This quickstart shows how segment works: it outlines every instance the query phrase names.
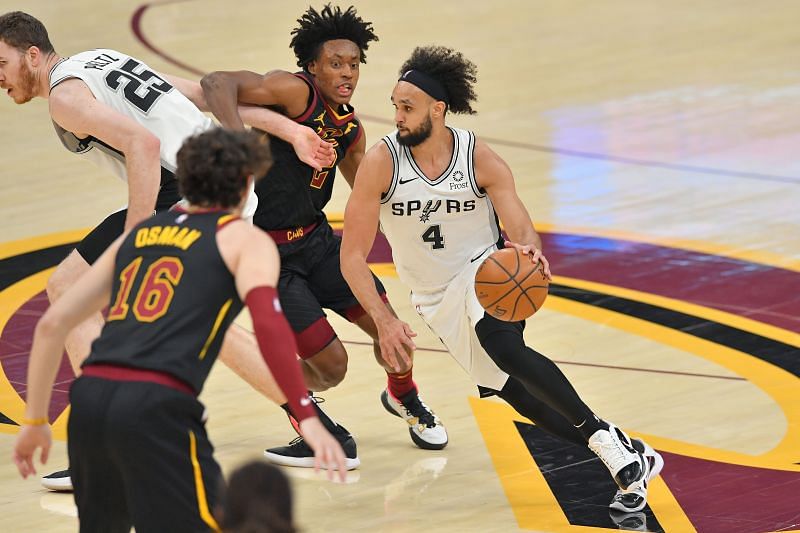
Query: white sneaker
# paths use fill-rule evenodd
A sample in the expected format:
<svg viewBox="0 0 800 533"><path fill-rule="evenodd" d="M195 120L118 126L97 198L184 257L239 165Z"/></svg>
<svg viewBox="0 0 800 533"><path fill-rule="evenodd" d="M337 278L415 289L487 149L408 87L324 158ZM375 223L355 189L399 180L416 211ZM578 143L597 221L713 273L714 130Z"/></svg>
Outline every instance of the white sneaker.
<svg viewBox="0 0 800 533"><path fill-rule="evenodd" d="M441 450L448 444L448 436L445 428L433 411L424 404L415 390L400 399L395 398L386 388L381 394L381 401L386 410L391 414L402 418L409 424L409 433L414 443L420 448L432 450Z"/></svg>
<svg viewBox="0 0 800 533"><path fill-rule="evenodd" d="M647 491L639 489L628 493L618 490L609 505L611 509L625 513L631 513L640 511L646 506L647 500ZM631 441L633 448L638 452L643 454L645 458L649 463L650 471L647 479L648 483L657 476L658 476L664 465L664 461L661 455L657 452L645 442L640 439L632 438Z"/></svg>
<svg viewBox="0 0 800 533"><path fill-rule="evenodd" d="M41 484L47 489L60 492L65 491L73 491L73 487L69 469L55 472L41 478Z"/></svg>
<svg viewBox="0 0 800 533"><path fill-rule="evenodd" d="M622 492L628 493L642 489L646 494L650 465L648 460L634 448L629 437L617 427L609 423L609 430L602 429L595 432L589 439L588 446L604 463Z"/></svg>

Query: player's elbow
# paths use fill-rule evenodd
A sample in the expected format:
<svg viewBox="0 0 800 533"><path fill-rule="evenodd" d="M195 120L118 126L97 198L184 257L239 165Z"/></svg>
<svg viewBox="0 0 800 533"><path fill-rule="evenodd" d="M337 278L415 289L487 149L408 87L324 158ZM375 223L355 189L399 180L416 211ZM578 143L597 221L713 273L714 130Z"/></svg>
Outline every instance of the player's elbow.
<svg viewBox="0 0 800 533"><path fill-rule="evenodd" d="M138 156L142 158L153 158L160 159L161 142L159 138L148 131L142 131L137 134L130 136L127 150L123 150L127 157L131 155Z"/></svg>
<svg viewBox="0 0 800 533"><path fill-rule="evenodd" d="M220 72L216 71L205 75L201 78L200 83L201 87L204 92L210 92L218 90L223 84L224 80L224 74Z"/></svg>

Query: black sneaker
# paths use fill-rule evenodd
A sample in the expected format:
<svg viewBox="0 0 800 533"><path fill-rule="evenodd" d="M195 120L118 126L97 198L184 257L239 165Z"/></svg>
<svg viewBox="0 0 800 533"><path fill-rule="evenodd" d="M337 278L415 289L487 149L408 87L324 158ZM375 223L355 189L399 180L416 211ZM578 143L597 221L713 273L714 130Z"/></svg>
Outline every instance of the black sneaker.
<svg viewBox="0 0 800 533"><path fill-rule="evenodd" d="M299 436L290 442L288 445L266 449L263 454L267 460L278 465L308 468L314 468L314 453L302 437ZM356 468L360 465L360 460L357 455L357 449L355 441L349 433L343 432L337 432L334 435L341 445L346 457L345 462L345 466L347 470L352 470Z"/></svg>
<svg viewBox="0 0 800 533"><path fill-rule="evenodd" d="M73 491L73 487L69 469L55 472L41 478L41 484L46 488L52 491L62 492L65 491Z"/></svg>
<svg viewBox="0 0 800 533"><path fill-rule="evenodd" d="M395 398L386 388L381 394L381 403L390 414L404 419L409 426L408 430L413 442L420 448L431 450L442 450L448 443L448 436L445 428L439 419L434 413L421 399L417 391L412 391L399 399Z"/></svg>

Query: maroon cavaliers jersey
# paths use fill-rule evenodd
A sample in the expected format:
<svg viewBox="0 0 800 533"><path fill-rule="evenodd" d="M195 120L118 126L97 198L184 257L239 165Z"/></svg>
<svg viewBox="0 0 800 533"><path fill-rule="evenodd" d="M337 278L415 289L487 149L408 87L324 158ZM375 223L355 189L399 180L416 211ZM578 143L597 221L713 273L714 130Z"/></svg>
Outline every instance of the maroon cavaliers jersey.
<svg viewBox="0 0 800 533"><path fill-rule="evenodd" d="M335 110L326 102L316 85L312 76L304 72L294 74L309 85L310 91L309 102L305 112L293 120L314 129L320 137L331 143L335 147L336 158L331 166L317 171L299 160L291 144L270 135L270 140L274 163L264 179L256 183L258 205L254 218L255 225L266 230L275 230L306 226L324 219L323 209L331 197L337 165L363 134L361 124L351 106L341 106Z"/></svg>

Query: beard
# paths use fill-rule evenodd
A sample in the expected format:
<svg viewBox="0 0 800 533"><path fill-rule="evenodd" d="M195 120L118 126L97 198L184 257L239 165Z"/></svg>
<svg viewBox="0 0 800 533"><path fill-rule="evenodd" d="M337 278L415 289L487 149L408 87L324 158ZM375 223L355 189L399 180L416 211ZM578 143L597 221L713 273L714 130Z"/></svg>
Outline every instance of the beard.
<svg viewBox="0 0 800 533"><path fill-rule="evenodd" d="M24 60L20 63L19 72L19 82L14 92L13 99L16 104L24 104L32 100L35 95L35 89L37 82L34 72L28 68Z"/></svg>
<svg viewBox="0 0 800 533"><path fill-rule="evenodd" d="M410 131L405 136L401 136L399 130L396 135L397 141L399 145L411 147L417 146L429 138L432 132L432 122L429 115L417 130Z"/></svg>

